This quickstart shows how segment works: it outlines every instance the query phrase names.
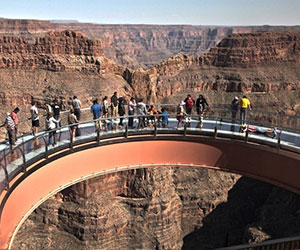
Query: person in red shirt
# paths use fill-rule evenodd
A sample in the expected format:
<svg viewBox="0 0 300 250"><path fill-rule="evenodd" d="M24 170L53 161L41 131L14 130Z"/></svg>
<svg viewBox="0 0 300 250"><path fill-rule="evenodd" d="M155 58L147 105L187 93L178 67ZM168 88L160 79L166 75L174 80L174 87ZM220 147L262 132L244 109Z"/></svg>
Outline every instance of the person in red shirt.
<svg viewBox="0 0 300 250"><path fill-rule="evenodd" d="M18 112L21 110L17 107L10 113L12 114L10 114L15 124L14 130L15 140L16 141L17 141L18 127L18 123L19 119L18 116Z"/></svg>

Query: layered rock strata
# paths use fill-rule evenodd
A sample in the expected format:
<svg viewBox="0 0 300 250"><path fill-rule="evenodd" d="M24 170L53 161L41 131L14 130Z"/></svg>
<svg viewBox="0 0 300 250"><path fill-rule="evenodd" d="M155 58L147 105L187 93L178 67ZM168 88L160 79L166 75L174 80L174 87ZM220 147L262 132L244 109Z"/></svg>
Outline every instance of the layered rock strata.
<svg viewBox="0 0 300 250"><path fill-rule="evenodd" d="M106 175L77 184L63 191L42 204L27 220L20 230L14 243L14 249L137 249L185 249L194 250L208 249L264 240L295 235L300 232L300 201L299 196L264 183L235 175L203 169L186 169L159 167L152 169L141 169Z"/></svg>

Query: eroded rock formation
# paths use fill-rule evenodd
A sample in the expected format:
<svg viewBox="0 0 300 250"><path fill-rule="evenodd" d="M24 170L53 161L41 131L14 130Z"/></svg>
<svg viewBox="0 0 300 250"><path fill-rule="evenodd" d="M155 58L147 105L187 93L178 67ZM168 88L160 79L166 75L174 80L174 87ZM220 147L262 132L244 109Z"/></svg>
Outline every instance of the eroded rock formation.
<svg viewBox="0 0 300 250"><path fill-rule="evenodd" d="M67 189L42 204L27 220L19 232L14 244L14 249L117 249L187 249L192 250L211 249L219 247L294 235L300 232L300 200L298 196L267 184L235 175L203 169L158 168L151 169L142 169L110 174L82 182Z"/></svg>

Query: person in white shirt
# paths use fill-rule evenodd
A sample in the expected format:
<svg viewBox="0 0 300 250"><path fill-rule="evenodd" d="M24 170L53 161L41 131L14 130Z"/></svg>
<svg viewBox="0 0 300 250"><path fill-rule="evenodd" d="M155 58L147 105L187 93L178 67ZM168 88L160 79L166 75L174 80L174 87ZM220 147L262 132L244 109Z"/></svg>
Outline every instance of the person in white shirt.
<svg viewBox="0 0 300 250"><path fill-rule="evenodd" d="M50 132L49 131L48 145L50 145L53 137L53 140L52 145L55 146L56 144L56 130L57 124L61 121L59 120L61 119L57 120L53 117L53 113L49 113L47 116L46 120L47 128Z"/></svg>
<svg viewBox="0 0 300 250"><path fill-rule="evenodd" d="M147 112L146 105L147 104L143 103L143 99L141 98L140 98L138 103L137 104L137 113L139 122L138 124L138 128L144 128L146 126L145 121L145 116Z"/></svg>
<svg viewBox="0 0 300 250"><path fill-rule="evenodd" d="M32 121L32 129L33 135L36 135L38 133L39 125L40 127L39 120L39 115L37 106L37 102L33 102L32 107L30 109L31 118L30 118Z"/></svg>
<svg viewBox="0 0 300 250"><path fill-rule="evenodd" d="M128 104L128 116L129 114L128 126L129 128L133 128L134 116L133 118L135 107L136 107L136 103L134 98L132 96Z"/></svg>

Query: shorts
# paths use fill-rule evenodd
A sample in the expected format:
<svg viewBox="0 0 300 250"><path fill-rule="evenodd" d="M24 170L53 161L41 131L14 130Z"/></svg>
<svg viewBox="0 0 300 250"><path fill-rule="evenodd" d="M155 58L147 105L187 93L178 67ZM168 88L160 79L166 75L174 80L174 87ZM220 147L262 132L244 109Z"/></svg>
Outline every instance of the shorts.
<svg viewBox="0 0 300 250"><path fill-rule="evenodd" d="M32 120L32 127L39 127L40 126L39 121L39 119L35 120Z"/></svg>
<svg viewBox="0 0 300 250"><path fill-rule="evenodd" d="M183 119L183 116L181 115L177 115L176 118L180 123Z"/></svg>

